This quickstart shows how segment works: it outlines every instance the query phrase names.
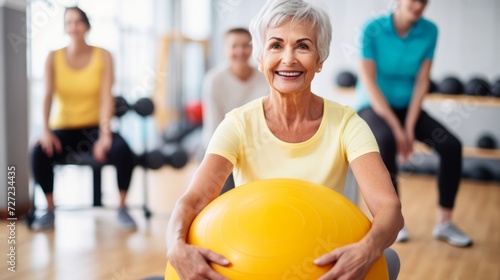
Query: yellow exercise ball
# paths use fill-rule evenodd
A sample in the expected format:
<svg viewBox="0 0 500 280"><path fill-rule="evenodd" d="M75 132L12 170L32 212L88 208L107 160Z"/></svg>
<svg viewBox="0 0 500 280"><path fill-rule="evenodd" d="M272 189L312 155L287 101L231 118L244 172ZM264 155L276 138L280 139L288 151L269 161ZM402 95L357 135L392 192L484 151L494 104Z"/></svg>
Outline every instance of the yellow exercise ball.
<svg viewBox="0 0 500 280"><path fill-rule="evenodd" d="M226 267L211 263L215 271L230 279L244 280L263 279L317 279L333 266L318 266L313 263L314 259L341 246L359 241L369 231L371 223L361 210L342 195L324 186L297 179L267 179L249 183L236 188L220 196L204 208L194 220L190 228L187 241L191 244L207 248L224 256L232 263ZM387 265L383 255L372 267L364 279L388 279ZM165 279L170 280L180 279L172 266L167 263Z"/></svg>

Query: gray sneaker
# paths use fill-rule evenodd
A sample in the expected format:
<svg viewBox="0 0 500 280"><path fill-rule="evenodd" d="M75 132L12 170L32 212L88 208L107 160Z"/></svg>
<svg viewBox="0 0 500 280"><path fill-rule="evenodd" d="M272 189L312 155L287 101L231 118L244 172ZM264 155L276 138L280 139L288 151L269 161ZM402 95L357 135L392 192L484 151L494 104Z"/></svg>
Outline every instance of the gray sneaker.
<svg viewBox="0 0 500 280"><path fill-rule="evenodd" d="M135 222L129 214L127 210L127 208L120 208L118 212L118 220L122 228L127 229L136 229L136 227L137 227Z"/></svg>
<svg viewBox="0 0 500 280"><path fill-rule="evenodd" d="M408 232L406 228L407 227L403 227L399 232L398 234L395 242L404 242L408 241L409 237Z"/></svg>
<svg viewBox="0 0 500 280"><path fill-rule="evenodd" d="M52 211L47 211L47 213L40 217L36 218L33 222L31 226L32 229L36 231L50 230L54 229L54 223L55 219L54 212Z"/></svg>
<svg viewBox="0 0 500 280"><path fill-rule="evenodd" d="M459 247L465 247L472 246L473 242L470 237L469 237L455 226L452 222L446 222L445 223L435 226L433 230L433 236L437 239L447 241L451 245Z"/></svg>

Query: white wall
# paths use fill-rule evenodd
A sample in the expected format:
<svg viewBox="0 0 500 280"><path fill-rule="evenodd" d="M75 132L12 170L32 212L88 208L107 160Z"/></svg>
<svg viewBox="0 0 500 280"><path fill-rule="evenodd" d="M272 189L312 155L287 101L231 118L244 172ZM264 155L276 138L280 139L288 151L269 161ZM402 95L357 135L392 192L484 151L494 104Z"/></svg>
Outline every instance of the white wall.
<svg viewBox="0 0 500 280"><path fill-rule="evenodd" d="M439 29L439 36L432 73L432 77L438 81L448 75L455 75L466 81L472 77L481 74L492 82L500 78L500 1L496 0L430 0L424 16L436 23ZM359 30L362 24L368 19L389 11L395 2L391 0L323 0L331 17L333 26L333 37L330 56L323 67L323 72L316 77L312 89L321 96L332 97L331 92L334 86L333 82L337 73L344 69L356 70L358 62L358 46ZM215 14L213 22L214 27L213 36L212 63L223 61L221 44L223 32L230 27L239 26L247 26L251 19L260 9L266 1L262 0L249 1L237 0L212 0Z"/></svg>

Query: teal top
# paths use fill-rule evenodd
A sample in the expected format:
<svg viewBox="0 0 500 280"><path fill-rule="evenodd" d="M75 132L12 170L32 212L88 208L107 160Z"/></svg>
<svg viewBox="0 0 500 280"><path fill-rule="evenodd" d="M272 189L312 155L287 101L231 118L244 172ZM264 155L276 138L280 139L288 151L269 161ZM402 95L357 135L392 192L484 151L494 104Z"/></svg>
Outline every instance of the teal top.
<svg viewBox="0 0 500 280"><path fill-rule="evenodd" d="M386 98L391 107L397 109L404 109L408 108L413 92L415 81L422 63L426 60L432 60L433 58L438 34L438 30L435 24L424 18L420 18L409 31L405 38L400 37L396 32L393 19L393 13L379 17L370 21L365 25L362 31L361 42L361 59L370 60L374 60L376 67L376 81L381 91ZM356 86L356 92L357 100L355 106L357 111L371 106L367 90L360 81Z"/></svg>

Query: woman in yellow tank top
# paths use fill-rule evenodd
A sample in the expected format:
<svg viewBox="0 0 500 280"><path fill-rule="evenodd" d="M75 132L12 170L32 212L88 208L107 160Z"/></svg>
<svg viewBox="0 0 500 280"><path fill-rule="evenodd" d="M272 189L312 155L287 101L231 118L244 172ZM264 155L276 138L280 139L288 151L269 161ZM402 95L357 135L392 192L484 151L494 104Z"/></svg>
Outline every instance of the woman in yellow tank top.
<svg viewBox="0 0 500 280"><path fill-rule="evenodd" d="M88 45L85 40L85 36L90 29L90 23L86 14L80 9L76 7L66 8L64 16L64 31L71 37L71 42L67 47L51 52L47 59L45 67L45 96L43 104L43 133L32 153L32 168L35 181L40 184L45 194L48 205L48 212L34 221L31 227L37 230L50 229L54 227L53 177L53 165L69 157L73 157L86 152L91 153L97 161L114 165L117 172L118 186L120 190L120 207L118 218L121 225L126 228L135 228L135 223L126 210L125 200L131 177L133 166L133 155L129 147L122 137L110 131L110 121L114 113L114 100L112 95L113 75L112 57L106 50ZM55 112L51 115L53 101L55 101Z"/></svg>

